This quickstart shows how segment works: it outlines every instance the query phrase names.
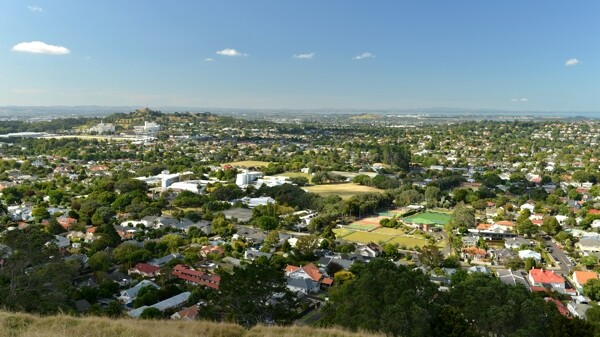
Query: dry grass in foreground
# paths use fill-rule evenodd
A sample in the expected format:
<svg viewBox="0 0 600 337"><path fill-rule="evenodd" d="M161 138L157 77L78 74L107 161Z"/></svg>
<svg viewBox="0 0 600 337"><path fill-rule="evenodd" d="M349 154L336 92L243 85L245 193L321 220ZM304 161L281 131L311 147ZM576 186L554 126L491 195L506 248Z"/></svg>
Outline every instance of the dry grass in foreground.
<svg viewBox="0 0 600 337"><path fill-rule="evenodd" d="M0 312L0 337L70 337L74 336L81 337L169 337L173 336L184 337L310 337L357 337L378 336L373 334L361 333L353 333L338 329L316 329L308 327L293 326L289 327L276 327L258 326L247 330L238 325L203 321L155 321L124 319L112 319L100 317L75 317L63 315L42 317L23 313Z"/></svg>

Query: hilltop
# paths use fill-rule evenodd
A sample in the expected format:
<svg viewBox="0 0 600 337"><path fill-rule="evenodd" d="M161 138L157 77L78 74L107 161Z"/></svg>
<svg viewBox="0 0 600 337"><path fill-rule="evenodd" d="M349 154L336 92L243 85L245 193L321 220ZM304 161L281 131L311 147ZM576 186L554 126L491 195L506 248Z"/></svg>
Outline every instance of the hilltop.
<svg viewBox="0 0 600 337"><path fill-rule="evenodd" d="M337 329L318 329L307 327L275 327L257 326L249 330L235 324L217 323L206 321L143 321L128 319L115 319L99 317L76 317L64 315L42 317L28 314L7 312L1 311L0 316L0 337L27 337L42 336L49 337L68 336L91 337L169 337L175 335L182 337L200 336L213 337L269 337L273 336L284 337L309 337L313 336L332 337L354 337L381 336L362 333L353 333Z"/></svg>

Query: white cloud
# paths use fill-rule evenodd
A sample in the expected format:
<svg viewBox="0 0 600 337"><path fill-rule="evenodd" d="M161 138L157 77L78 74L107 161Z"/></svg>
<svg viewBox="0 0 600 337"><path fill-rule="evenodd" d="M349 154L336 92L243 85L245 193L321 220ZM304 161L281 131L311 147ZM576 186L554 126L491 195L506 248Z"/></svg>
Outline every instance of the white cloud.
<svg viewBox="0 0 600 337"><path fill-rule="evenodd" d="M353 58L355 60L360 60L368 58L373 58L376 56L368 52L364 52L358 55Z"/></svg>
<svg viewBox="0 0 600 337"><path fill-rule="evenodd" d="M211 62L215 60L212 58L205 58L204 61L207 62Z"/></svg>
<svg viewBox="0 0 600 337"><path fill-rule="evenodd" d="M526 98L513 98L509 101L514 102L528 102L528 99Z"/></svg>
<svg viewBox="0 0 600 337"><path fill-rule="evenodd" d="M575 58L572 58L565 61L565 66L574 66L579 64L580 62L579 60Z"/></svg>
<svg viewBox="0 0 600 337"><path fill-rule="evenodd" d="M216 52L216 54L224 56L247 56L247 54L242 53L234 49L230 48L225 48L227 49L220 50Z"/></svg>
<svg viewBox="0 0 600 337"><path fill-rule="evenodd" d="M35 12L42 12L43 10L42 8L38 6L28 5L27 7L30 11Z"/></svg>
<svg viewBox="0 0 600 337"><path fill-rule="evenodd" d="M314 52L309 52L311 53L306 53L296 54L292 56L293 58L298 59L311 59L313 58L315 54Z"/></svg>
<svg viewBox="0 0 600 337"><path fill-rule="evenodd" d="M18 52L22 52L39 54L62 55L69 54L70 50L62 46L50 45L40 41L34 41L30 42L23 42L19 43L12 47L12 51Z"/></svg>

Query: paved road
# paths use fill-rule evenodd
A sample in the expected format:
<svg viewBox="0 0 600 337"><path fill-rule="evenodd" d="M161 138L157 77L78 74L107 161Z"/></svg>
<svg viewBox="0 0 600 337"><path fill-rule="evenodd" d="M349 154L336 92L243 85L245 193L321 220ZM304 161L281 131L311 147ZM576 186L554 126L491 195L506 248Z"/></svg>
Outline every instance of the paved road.
<svg viewBox="0 0 600 337"><path fill-rule="evenodd" d="M565 275L570 274L573 265L563 250L554 242L549 238L545 240L546 246L550 249L550 253L554 259L560 263L560 268L559 272Z"/></svg>

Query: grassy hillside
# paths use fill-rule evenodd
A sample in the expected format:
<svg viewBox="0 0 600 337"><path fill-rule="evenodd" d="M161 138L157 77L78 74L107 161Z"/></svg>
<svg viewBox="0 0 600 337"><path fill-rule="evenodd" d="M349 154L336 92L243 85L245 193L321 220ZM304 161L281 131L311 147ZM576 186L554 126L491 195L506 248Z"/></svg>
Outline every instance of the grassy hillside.
<svg viewBox="0 0 600 337"><path fill-rule="evenodd" d="M352 333L335 329L315 329L307 327L270 327L260 326L247 330L235 324L227 324L202 321L147 321L128 319L113 319L98 317L75 317L63 315L43 317L20 313L0 312L0 337L124 337L169 337L173 336L184 337L200 336L207 337L307 337L315 336L330 337L358 337L375 336L370 334Z"/></svg>

